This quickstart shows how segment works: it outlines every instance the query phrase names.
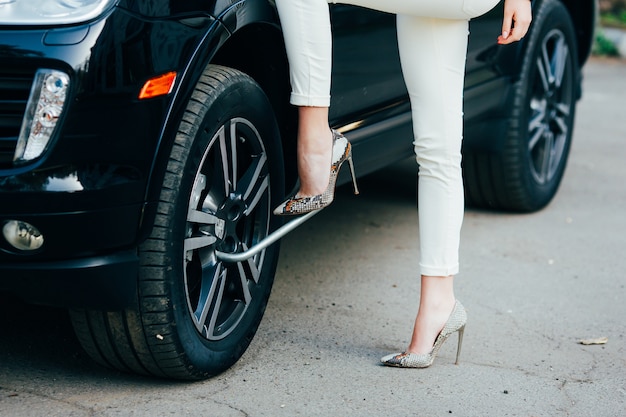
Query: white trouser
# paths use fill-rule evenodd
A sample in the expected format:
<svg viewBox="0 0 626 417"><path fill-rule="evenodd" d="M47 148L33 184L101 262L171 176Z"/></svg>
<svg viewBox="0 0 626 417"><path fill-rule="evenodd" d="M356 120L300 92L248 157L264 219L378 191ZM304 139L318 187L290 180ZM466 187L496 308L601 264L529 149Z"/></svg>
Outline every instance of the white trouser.
<svg viewBox="0 0 626 417"><path fill-rule="evenodd" d="M469 19L485 13L494 7L500 0L348 0L339 2L397 14L397 33L401 65L412 108L415 153L419 168L418 205L420 232L420 266L422 275L435 276L455 275L459 268L459 241L464 208L464 196L461 169L462 113L464 79ZM283 30L289 62L292 88L291 103L298 106L330 106L332 44L330 22L327 0L276 0Z"/></svg>

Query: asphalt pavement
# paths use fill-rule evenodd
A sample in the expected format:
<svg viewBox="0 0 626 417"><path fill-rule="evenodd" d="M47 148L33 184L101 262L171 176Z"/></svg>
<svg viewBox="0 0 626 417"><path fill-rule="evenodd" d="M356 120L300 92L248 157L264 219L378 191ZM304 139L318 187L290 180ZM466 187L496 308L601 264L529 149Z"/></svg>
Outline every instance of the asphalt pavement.
<svg viewBox="0 0 626 417"><path fill-rule="evenodd" d="M569 164L555 201L538 213L519 215L467 209L462 235L461 272L456 280L457 296L469 311L460 365L454 365L456 335L446 342L433 366L423 370L389 368L378 365L380 356L406 348L418 300L417 219L415 208L415 164L410 160L366 177L360 182L361 196L352 196L349 186L340 188L335 203L284 239L275 285L265 317L249 349L232 369L205 382L185 383L151 379L109 371L93 364L79 348L64 310L28 306L9 299L0 307L0 417L42 416L234 416L626 416L626 178L626 97L626 61L594 59L585 67L584 96L579 105ZM606 338L606 344L580 345L580 340Z"/></svg>

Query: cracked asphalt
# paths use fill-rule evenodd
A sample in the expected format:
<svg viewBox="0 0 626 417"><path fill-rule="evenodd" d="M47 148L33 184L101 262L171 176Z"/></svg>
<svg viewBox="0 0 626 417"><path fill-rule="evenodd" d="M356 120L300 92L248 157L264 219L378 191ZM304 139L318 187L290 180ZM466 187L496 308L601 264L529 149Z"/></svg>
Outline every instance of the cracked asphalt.
<svg viewBox="0 0 626 417"><path fill-rule="evenodd" d="M24 305L13 299L0 299L0 417L45 416L269 416L626 416L626 255L626 125L625 120L626 62L593 58L585 69L584 96L578 107L577 121L570 161L560 190L552 203L539 213L521 215L467 210L462 237L462 271L456 282L457 297L464 303L469 315L460 366L454 366L456 335L445 344L431 369L416 370L379 367L379 356L403 349L408 342L418 294L415 195L415 166L411 160L362 179L360 196L352 196L349 187L339 189L336 202L284 240L275 285L264 320L248 351L232 369L212 379L194 384L157 380L112 372L93 364L78 347L65 311ZM607 336L607 344L584 346L578 340Z"/></svg>

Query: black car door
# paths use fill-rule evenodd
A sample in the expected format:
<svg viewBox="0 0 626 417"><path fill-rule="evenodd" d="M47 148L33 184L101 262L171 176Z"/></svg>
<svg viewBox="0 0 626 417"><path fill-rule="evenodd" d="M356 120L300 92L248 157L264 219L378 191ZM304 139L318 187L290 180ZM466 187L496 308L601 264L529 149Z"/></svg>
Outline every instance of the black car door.
<svg viewBox="0 0 626 417"><path fill-rule="evenodd" d="M337 124L351 123L364 114L374 112L400 99L406 100L406 91L401 74L395 26L395 16L353 6L341 5L331 5L333 29L333 66L331 119Z"/></svg>
<svg viewBox="0 0 626 417"><path fill-rule="evenodd" d="M331 9L333 25L333 73L331 119L342 124L352 122L351 118L358 119L357 115L370 114L378 109L387 108L392 104L407 100L406 91L401 71L397 47L395 16L358 7L343 5L332 5ZM499 69L496 64L499 48L495 41L501 28L502 16L502 4L485 15L471 21L467 65L466 90L470 90L485 83L493 82L498 76Z"/></svg>

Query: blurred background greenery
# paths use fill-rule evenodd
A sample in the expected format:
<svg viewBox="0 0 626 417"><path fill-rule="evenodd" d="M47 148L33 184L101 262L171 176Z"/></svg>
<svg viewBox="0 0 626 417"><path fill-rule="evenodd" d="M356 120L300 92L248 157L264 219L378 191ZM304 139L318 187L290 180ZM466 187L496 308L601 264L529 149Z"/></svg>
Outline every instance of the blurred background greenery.
<svg viewBox="0 0 626 417"><path fill-rule="evenodd" d="M595 36L594 54L604 56L620 56L619 48L617 44L626 34L626 0L599 0L600 14L600 23ZM617 36L614 34L623 32L623 36ZM612 34L612 36L607 35Z"/></svg>
<svg viewBox="0 0 626 417"><path fill-rule="evenodd" d="M600 8L600 18L602 26L626 28L626 0L602 0L599 2Z"/></svg>

